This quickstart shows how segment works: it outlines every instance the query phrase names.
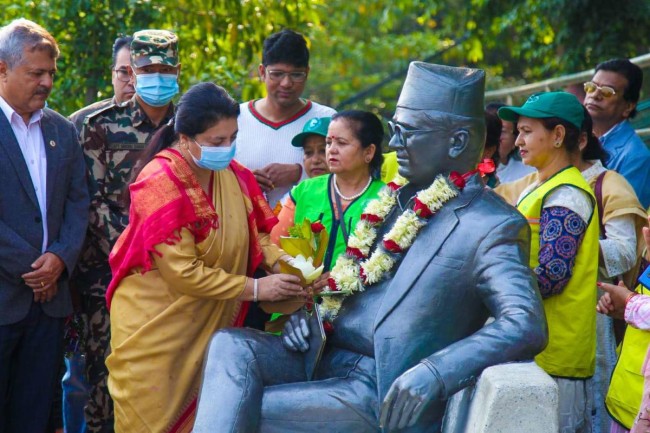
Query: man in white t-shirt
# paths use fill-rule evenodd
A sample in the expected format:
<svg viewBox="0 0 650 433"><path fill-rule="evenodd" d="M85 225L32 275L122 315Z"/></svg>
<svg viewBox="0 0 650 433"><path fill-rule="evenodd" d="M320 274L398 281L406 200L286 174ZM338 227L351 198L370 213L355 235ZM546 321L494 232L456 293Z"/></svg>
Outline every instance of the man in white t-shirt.
<svg viewBox="0 0 650 433"><path fill-rule="evenodd" d="M264 41L262 62L259 66L259 74L266 87L267 96L261 99L253 100L241 104L241 113L238 120L239 126L236 159L253 171L270 204L274 207L280 198L303 177L302 158L302 149L291 145L292 138L302 131L304 124L310 119L316 117L329 117L336 111L332 108L301 98L309 73L309 52L305 39L301 34L286 29L271 35Z"/></svg>

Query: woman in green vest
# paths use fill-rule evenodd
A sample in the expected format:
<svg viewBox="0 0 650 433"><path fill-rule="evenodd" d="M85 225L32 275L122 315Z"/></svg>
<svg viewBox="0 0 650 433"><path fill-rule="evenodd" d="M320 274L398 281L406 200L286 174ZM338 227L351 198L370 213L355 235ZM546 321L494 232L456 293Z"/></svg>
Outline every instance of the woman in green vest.
<svg viewBox="0 0 650 433"><path fill-rule="evenodd" d="M327 131L326 144L326 159L330 174L304 180L293 188L288 199L284 201L279 217L281 222L272 230L271 237L275 239L288 234L288 224L282 222L300 223L306 218L313 222L320 221L329 232L329 242L324 260L324 272L329 271L339 255L345 252L348 236L355 226L366 204L377 196L384 184L379 178L383 160L381 145L384 133L382 123L376 115L366 111L351 110L333 114ZM327 281L324 277L318 281Z"/></svg>
<svg viewBox="0 0 650 433"><path fill-rule="evenodd" d="M521 107L502 107L498 113L501 119L517 123L518 136L515 143L525 164L537 169L537 179L522 192L516 205L529 222L531 230L530 267L536 275L545 310L549 332L549 346L534 359L558 383L560 433L591 432L591 378L594 374L596 346L596 315L598 256L598 217L593 193L578 169L571 165L571 156L578 148L585 112L576 97L564 91L533 94Z"/></svg>

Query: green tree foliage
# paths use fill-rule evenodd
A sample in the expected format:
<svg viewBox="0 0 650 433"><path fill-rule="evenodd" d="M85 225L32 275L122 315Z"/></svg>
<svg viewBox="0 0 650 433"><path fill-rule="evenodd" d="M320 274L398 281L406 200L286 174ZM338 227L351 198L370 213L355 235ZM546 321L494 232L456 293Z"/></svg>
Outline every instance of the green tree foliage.
<svg viewBox="0 0 650 433"><path fill-rule="evenodd" d="M385 116L391 115L410 60L425 60L459 66L481 67L487 70L489 89L533 81L590 68L600 61L612 57L632 57L650 51L650 3L646 0L626 0L613 3L608 0L361 0L33 0L23 3L0 0L5 22L21 16L37 21L52 32L61 45L60 73L50 104L62 113L69 113L92 101L110 96L110 49L115 36L146 28L167 28L179 33L182 66L181 83L183 89L196 82L208 80L221 84L241 100L263 96L264 89L256 77L265 36L286 26L308 36L311 49L311 71L306 96L334 106L370 109Z"/></svg>
<svg viewBox="0 0 650 433"><path fill-rule="evenodd" d="M266 36L285 27L300 29L318 25L318 15L314 12L321 2L306 0L72 0L36 0L20 3L9 0L0 0L0 7L4 12L4 25L15 18L24 17L43 25L57 40L61 49L61 57L58 62L59 73L49 105L63 113L70 113L91 102L111 96L110 76L111 48L115 37L148 28L163 28L175 31L179 37L180 60L182 64L181 87L186 88L199 81L210 80L223 85L238 98L247 99L260 95L263 90L256 77L256 66L259 62L262 43Z"/></svg>
<svg viewBox="0 0 650 433"><path fill-rule="evenodd" d="M310 77L312 93L321 101L334 106L344 103L341 108L365 108L387 116L393 111L409 61L425 58L451 45L455 42L439 29L439 20L432 12L431 2L411 1L388 2L383 0L356 2L341 0L332 0L328 3L327 14L322 17L322 26L313 29L311 33L314 57ZM396 78L366 96L357 93L381 82L391 73Z"/></svg>
<svg viewBox="0 0 650 433"><path fill-rule="evenodd" d="M591 68L601 61L614 57L633 57L650 51L650 3L646 0L628 0L617 2L604 0L472 0L472 21L476 23L473 38L479 40L485 55L478 64L496 68L496 72L506 78L533 81Z"/></svg>
<svg viewBox="0 0 650 433"><path fill-rule="evenodd" d="M328 13L322 16L322 26L312 32L319 70L313 70L312 77L316 83L312 89L316 97L336 105L363 91L392 73L397 78L376 91L363 95L362 99L352 98L354 107L370 109L391 115L409 61L426 59L438 52L431 61L458 66L480 67L488 72L487 88L492 89L535 81L591 68L600 61L614 57L634 57L650 51L650 3L646 0L629 0L613 3L609 0L440 0L424 2L416 0L370 0L359 3L345 0L329 0Z"/></svg>
<svg viewBox="0 0 650 433"><path fill-rule="evenodd" d="M42 25L56 38L62 53L57 65L59 70L52 95L49 100L49 105L62 113L68 114L91 102L113 96L110 81L111 48L116 36L131 33L131 28L147 28L149 23L160 19L160 10L149 1L133 0L67 0L51 1L45 0L31 1L21 4L6 0L0 0L0 9L2 3L12 3L4 8L6 22L16 18L23 17L34 21Z"/></svg>

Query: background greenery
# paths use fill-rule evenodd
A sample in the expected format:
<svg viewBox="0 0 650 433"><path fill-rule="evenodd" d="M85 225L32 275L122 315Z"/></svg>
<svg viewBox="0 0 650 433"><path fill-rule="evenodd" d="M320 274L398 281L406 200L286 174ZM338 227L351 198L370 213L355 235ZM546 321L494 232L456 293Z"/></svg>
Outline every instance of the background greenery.
<svg viewBox="0 0 650 433"><path fill-rule="evenodd" d="M302 32L309 40L312 56L310 77L306 96L333 106L368 109L390 117L410 60L419 60L484 68L488 74L488 89L524 83L591 68L600 61L612 57L631 57L650 52L650 1L644 0L465 0L326 0L37 0L18 3L0 0L4 25L17 17L26 17L46 27L58 40L62 52L55 89L49 103L56 110L68 114L89 103L112 95L110 84L110 54L113 41L118 34L129 34L144 28L164 28L176 31L180 39L182 89L196 82L210 80L222 85L241 101L263 96L264 90L256 76L263 40L269 34L286 27Z"/></svg>

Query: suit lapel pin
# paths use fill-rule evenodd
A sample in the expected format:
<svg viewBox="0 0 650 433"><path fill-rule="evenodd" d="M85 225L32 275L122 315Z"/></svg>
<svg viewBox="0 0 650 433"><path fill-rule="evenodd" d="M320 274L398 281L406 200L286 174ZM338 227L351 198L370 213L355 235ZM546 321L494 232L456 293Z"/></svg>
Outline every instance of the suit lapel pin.
<svg viewBox="0 0 650 433"><path fill-rule="evenodd" d="M56 142L54 140L50 140L49 145L54 148L56 146Z"/></svg>

